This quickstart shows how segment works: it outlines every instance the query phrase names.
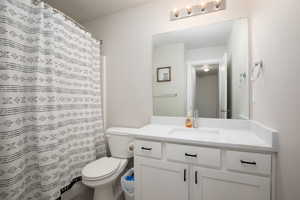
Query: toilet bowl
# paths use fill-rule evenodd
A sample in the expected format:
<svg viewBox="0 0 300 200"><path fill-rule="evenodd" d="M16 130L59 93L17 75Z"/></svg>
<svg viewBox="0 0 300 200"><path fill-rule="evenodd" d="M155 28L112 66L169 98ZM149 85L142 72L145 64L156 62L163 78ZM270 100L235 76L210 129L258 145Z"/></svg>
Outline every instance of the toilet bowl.
<svg viewBox="0 0 300 200"><path fill-rule="evenodd" d="M133 139L130 135L130 129L115 128L111 128L107 130L106 134L112 157L104 157L96 160L92 162L85 166L82 170L82 183L85 185L94 189L94 200L116 200L116 197L114 193L114 183L117 179L124 171L127 165L129 158L133 157L133 153L130 147L132 144Z"/></svg>
<svg viewBox="0 0 300 200"><path fill-rule="evenodd" d="M121 159L109 157L104 157L93 162L84 167L82 171L82 183L89 187L94 188L94 200L113 200L115 199L113 191L113 183L120 175L123 172L127 165L127 159Z"/></svg>

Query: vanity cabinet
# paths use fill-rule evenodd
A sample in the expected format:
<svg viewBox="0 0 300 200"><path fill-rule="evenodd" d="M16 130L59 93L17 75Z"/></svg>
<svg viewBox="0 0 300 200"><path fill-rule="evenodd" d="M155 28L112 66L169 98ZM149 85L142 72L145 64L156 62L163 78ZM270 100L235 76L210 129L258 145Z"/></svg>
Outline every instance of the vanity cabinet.
<svg viewBox="0 0 300 200"><path fill-rule="evenodd" d="M135 191L135 199L140 200L188 200L189 189L188 186L188 164L182 164L167 162L159 161L161 160L148 159L140 157L135 157L135 174L136 178Z"/></svg>
<svg viewBox="0 0 300 200"><path fill-rule="evenodd" d="M270 182L269 178L263 177L233 173L219 170L206 169L193 166L191 170L192 175L192 179L190 183L191 194L190 199L193 200L270 200Z"/></svg>
<svg viewBox="0 0 300 200"><path fill-rule="evenodd" d="M165 142L159 142L135 140L135 151L134 164L136 180L135 189L136 200L234 200L271 200L271 181L272 177L271 160L271 155L265 154L245 152L233 151L222 149L188 145L182 145Z"/></svg>

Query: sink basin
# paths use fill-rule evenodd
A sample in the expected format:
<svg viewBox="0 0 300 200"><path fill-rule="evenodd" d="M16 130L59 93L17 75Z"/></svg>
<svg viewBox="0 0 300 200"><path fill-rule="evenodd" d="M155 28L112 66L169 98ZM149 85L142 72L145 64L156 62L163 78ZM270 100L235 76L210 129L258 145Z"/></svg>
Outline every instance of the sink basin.
<svg viewBox="0 0 300 200"><path fill-rule="evenodd" d="M192 128L174 128L169 133L168 132L169 136L184 138L189 139L213 139L219 136L220 132L218 129L202 128L196 128L198 129Z"/></svg>

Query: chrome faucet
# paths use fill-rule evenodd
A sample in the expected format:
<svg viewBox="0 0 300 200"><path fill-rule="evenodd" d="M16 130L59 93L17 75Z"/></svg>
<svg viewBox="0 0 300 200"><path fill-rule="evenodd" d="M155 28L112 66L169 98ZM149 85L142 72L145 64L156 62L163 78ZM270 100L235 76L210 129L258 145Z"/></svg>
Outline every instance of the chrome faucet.
<svg viewBox="0 0 300 200"><path fill-rule="evenodd" d="M193 113L193 120L192 125L193 123L193 128L198 128L199 127L198 120L198 110L194 110Z"/></svg>

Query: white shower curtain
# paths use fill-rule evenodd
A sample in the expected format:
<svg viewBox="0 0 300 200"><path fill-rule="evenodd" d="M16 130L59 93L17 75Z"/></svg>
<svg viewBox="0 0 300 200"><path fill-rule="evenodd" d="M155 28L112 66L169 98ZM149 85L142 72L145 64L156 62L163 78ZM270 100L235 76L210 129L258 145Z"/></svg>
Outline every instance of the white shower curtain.
<svg viewBox="0 0 300 200"><path fill-rule="evenodd" d="M87 33L68 20L60 13L54 12L52 8L43 3L34 6L30 0L0 0L0 200L54 200L60 198L61 193L70 187L74 181L80 180L82 167L97 157L106 155L103 134L103 126L101 92L100 44Z"/></svg>

